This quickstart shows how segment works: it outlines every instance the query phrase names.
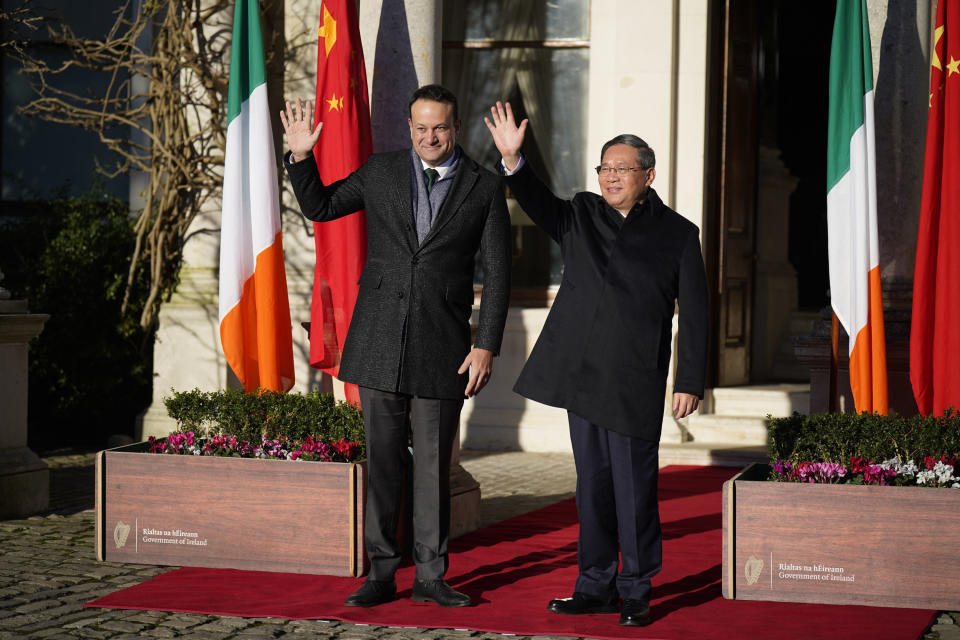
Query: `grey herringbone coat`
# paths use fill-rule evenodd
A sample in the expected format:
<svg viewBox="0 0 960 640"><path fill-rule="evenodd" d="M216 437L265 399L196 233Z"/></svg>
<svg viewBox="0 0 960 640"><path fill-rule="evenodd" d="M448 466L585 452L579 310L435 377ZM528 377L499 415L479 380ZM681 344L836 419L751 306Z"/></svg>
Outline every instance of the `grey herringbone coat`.
<svg viewBox="0 0 960 640"><path fill-rule="evenodd" d="M462 152L453 184L423 244L418 245L411 194L412 169L409 149L372 155L362 167L343 180L327 185L322 184L313 157L291 164L288 155L284 162L304 217L317 222L330 221L365 208L367 220L367 258L359 283L359 294L344 347L340 369L340 379L370 388L435 398L462 398L468 376L456 373L470 349L470 320L474 296L473 283L475 257L479 249L484 281L474 346L498 353L508 308L511 252L510 225L501 178L478 165Z"/></svg>

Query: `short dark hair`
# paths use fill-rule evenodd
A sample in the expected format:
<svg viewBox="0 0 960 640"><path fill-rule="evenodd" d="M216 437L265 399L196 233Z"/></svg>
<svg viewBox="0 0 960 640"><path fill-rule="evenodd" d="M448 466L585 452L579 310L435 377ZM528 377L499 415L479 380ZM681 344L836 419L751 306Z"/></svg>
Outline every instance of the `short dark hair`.
<svg viewBox="0 0 960 640"><path fill-rule="evenodd" d="M408 113L412 118L412 106L418 99L423 99L452 105L453 111L453 118L455 122L459 120L458 105L457 98L451 91L440 85L436 84L430 84L418 88L412 95L408 104Z"/></svg>
<svg viewBox="0 0 960 640"><path fill-rule="evenodd" d="M624 144L633 147L637 150L637 161L641 168L646 169L655 167L655 156L654 152L646 142L637 136L630 134L622 134L615 137L604 144L601 151L601 164L606 151L613 145Z"/></svg>

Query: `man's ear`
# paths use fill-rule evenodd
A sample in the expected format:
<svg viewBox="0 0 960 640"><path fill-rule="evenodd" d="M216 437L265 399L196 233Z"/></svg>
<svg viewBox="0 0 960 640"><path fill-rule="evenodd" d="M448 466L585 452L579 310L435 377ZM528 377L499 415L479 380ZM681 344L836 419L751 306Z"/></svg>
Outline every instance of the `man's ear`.
<svg viewBox="0 0 960 640"><path fill-rule="evenodd" d="M656 172L655 168L651 167L648 172L647 178L645 186L650 187L655 178Z"/></svg>

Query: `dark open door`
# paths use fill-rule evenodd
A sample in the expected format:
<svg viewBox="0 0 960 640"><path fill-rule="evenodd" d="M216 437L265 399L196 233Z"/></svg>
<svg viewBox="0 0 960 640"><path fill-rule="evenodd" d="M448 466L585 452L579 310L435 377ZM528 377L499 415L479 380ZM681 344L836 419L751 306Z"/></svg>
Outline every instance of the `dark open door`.
<svg viewBox="0 0 960 640"><path fill-rule="evenodd" d="M757 180L758 30L756 4L753 0L725 0L712 3L710 20L709 109L704 242L712 300L713 351L711 355L710 386L726 386L746 384L750 381L750 342L755 246L755 227Z"/></svg>

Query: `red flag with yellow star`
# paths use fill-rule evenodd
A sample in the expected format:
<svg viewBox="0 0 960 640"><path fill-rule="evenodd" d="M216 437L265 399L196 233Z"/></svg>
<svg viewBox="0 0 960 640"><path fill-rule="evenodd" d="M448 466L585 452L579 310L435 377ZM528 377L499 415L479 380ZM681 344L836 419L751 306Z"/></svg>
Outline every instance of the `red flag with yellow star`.
<svg viewBox="0 0 960 640"><path fill-rule="evenodd" d="M914 282L910 354L910 378L919 410L924 414L940 414L950 406L960 410L960 2L956 0L939 0L931 59L930 97L922 194Z"/></svg>
<svg viewBox="0 0 960 640"><path fill-rule="evenodd" d="M322 0L318 36L317 81L314 124L324 122L314 153L322 181L326 184L342 179L361 166L373 151L367 85L355 0ZM311 311L310 364L334 376L338 375L342 349L357 296L357 283L366 258L366 219L363 211L333 221L314 224L316 252L316 262ZM346 384L347 401L357 403L359 399L355 385Z"/></svg>

